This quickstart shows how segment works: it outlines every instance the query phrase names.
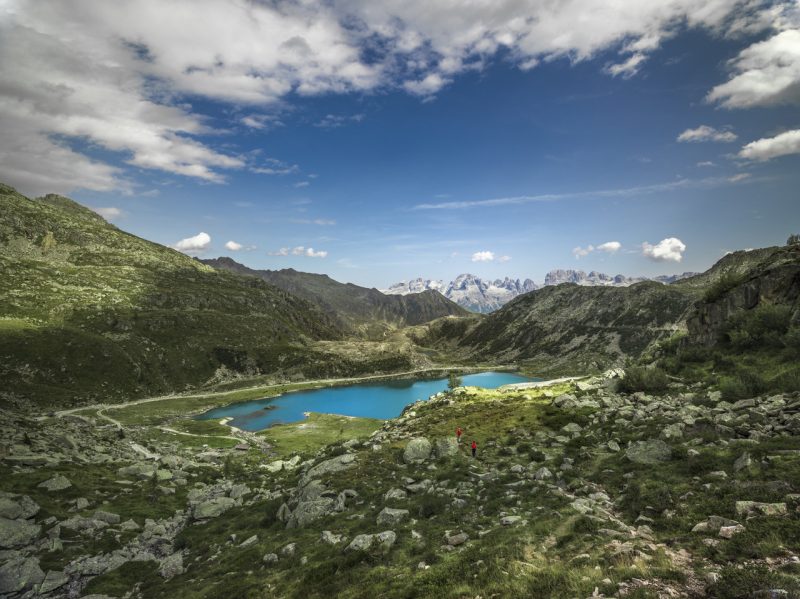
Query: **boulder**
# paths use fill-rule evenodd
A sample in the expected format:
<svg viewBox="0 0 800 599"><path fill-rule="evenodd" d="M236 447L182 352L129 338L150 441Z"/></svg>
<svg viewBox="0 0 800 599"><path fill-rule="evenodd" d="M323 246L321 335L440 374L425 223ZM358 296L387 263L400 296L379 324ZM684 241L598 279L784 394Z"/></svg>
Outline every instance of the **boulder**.
<svg viewBox="0 0 800 599"><path fill-rule="evenodd" d="M163 578L168 580L183 573L183 558L182 553L177 552L162 560L159 569L159 573Z"/></svg>
<svg viewBox="0 0 800 599"><path fill-rule="evenodd" d="M549 469L545 467L540 467L534 474L534 479L540 481L547 480L553 478L553 474Z"/></svg>
<svg viewBox="0 0 800 599"><path fill-rule="evenodd" d="M452 437L443 437L445 438L440 438L435 441L434 450L434 454L437 459L440 459L457 455L459 451L459 446L457 440Z"/></svg>
<svg viewBox="0 0 800 599"><path fill-rule="evenodd" d="M378 515L377 518L377 524L382 525L393 525L398 524L408 517L410 513L409 510L403 509L395 509L387 507L384 507Z"/></svg>
<svg viewBox="0 0 800 599"><path fill-rule="evenodd" d="M365 551L369 549L372 545L374 541L375 536L370 534L359 534L354 538L346 548L345 551Z"/></svg>
<svg viewBox="0 0 800 599"><path fill-rule="evenodd" d="M745 531L745 527L739 524L732 526L724 526L719 529L719 536L726 539L731 539L734 535Z"/></svg>
<svg viewBox="0 0 800 599"><path fill-rule="evenodd" d="M501 518L501 524L504 526L510 526L516 524L522 520L522 517L517 515L509 515Z"/></svg>
<svg viewBox="0 0 800 599"><path fill-rule="evenodd" d="M454 534L445 533L445 541L449 547L455 547L466 543L469 538L467 534L462 532Z"/></svg>
<svg viewBox="0 0 800 599"><path fill-rule="evenodd" d="M265 564L270 565L278 562L279 558L277 554L275 553L268 553L263 556L262 560Z"/></svg>
<svg viewBox="0 0 800 599"><path fill-rule="evenodd" d="M352 454L344 454L324 461L312 467L304 474L302 483L306 481L328 474L345 470L354 466L356 457Z"/></svg>
<svg viewBox="0 0 800 599"><path fill-rule="evenodd" d="M640 464L651 465L670 460L672 452L670 446L660 439L650 439L652 440L639 441L631 444L624 454L631 461Z"/></svg>
<svg viewBox="0 0 800 599"><path fill-rule="evenodd" d="M403 458L405 463L419 463L428 460L431 454L432 446L429 440L425 438L416 438L409 441L404 450Z"/></svg>
<svg viewBox="0 0 800 599"><path fill-rule="evenodd" d="M31 498L26 495L17 495L8 493L0 492L0 517L10 519L27 519L33 517L39 512L40 508Z"/></svg>
<svg viewBox="0 0 800 599"><path fill-rule="evenodd" d="M735 510L738 515L752 516L756 515L767 516L781 516L786 515L788 511L786 503L766 503L750 501L737 501L735 504Z"/></svg>
<svg viewBox="0 0 800 599"><path fill-rule="evenodd" d="M619 452L621 448L617 442L613 440L609 440L606 445L609 450L613 452Z"/></svg>
<svg viewBox="0 0 800 599"><path fill-rule="evenodd" d="M375 539L380 545L384 549L389 549L395 544L396 540L396 533L393 531L385 531L375 535Z"/></svg>
<svg viewBox="0 0 800 599"><path fill-rule="evenodd" d="M23 547L35 541L41 530L41 526L25 520L12 520L5 518L0 518L0 548L8 549L16 547Z"/></svg>
<svg viewBox="0 0 800 599"><path fill-rule="evenodd" d="M0 596L6 597L12 594L26 591L31 589L45 579L45 574L40 568L38 558L25 558L20 557L13 558L0 567Z"/></svg>
<svg viewBox="0 0 800 599"><path fill-rule="evenodd" d="M105 522L110 525L114 525L120 523L121 519L119 515L101 510L97 510L92 517L93 519L98 520Z"/></svg>
<svg viewBox="0 0 800 599"><path fill-rule="evenodd" d="M403 500L407 498L407 493L404 489L396 488L391 488L384 496L384 500L386 501L394 499L395 500Z"/></svg>
<svg viewBox="0 0 800 599"><path fill-rule="evenodd" d="M47 594L65 585L70 580L63 572L50 570L52 571L48 571L43 581L39 587L39 594Z"/></svg>
<svg viewBox="0 0 800 599"><path fill-rule="evenodd" d="M748 452L744 452L734 463L733 470L737 473L743 470L749 470L753 465L753 460Z"/></svg>
<svg viewBox="0 0 800 599"><path fill-rule="evenodd" d="M334 513L335 506L335 502L332 498L326 497L321 497L318 499L300 502L292 512L287 521L286 528L302 528L315 521L330 514Z"/></svg>
<svg viewBox="0 0 800 599"><path fill-rule="evenodd" d="M201 503L194 507L193 516L195 520L203 520L218 517L236 505L236 501L228 497L218 497Z"/></svg>
<svg viewBox="0 0 800 599"><path fill-rule="evenodd" d="M320 540L325 543L331 545L336 545L344 541L345 539L344 535L335 534L328 530L324 530L321 534Z"/></svg>
<svg viewBox="0 0 800 599"><path fill-rule="evenodd" d="M57 491L66 489L71 487L72 485L71 481L62 475L59 474L37 485L39 488L43 488L49 491Z"/></svg>

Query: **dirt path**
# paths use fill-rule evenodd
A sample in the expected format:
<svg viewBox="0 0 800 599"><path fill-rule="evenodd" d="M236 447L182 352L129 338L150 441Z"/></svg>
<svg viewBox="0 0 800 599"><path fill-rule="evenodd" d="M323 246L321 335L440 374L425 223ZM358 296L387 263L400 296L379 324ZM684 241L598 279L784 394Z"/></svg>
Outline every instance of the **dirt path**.
<svg viewBox="0 0 800 599"><path fill-rule="evenodd" d="M108 409L121 409L142 404L177 399L186 399L217 396L221 397L245 391L260 389L267 390L275 388L286 387L286 383L268 385L261 385L221 392L211 393L201 393L185 395L168 395L145 398L114 404L99 403L54 412L55 417L61 417L86 410L96 410L98 415L121 428L122 424L103 412ZM383 379L419 374L427 372L436 372L452 370L484 370L454 366L442 366L444 367L419 369L390 374L372 375L357 377L330 379L322 379L307 381L302 381L303 384L322 385L356 383L370 380ZM506 367L496 365L497 369Z"/></svg>

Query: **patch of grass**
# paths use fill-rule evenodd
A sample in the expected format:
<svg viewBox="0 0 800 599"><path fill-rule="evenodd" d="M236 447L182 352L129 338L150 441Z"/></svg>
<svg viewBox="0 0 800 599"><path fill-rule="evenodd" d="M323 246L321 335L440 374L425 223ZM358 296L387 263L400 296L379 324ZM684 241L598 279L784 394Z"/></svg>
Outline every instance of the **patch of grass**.
<svg viewBox="0 0 800 599"><path fill-rule="evenodd" d="M358 418L328 414L311 413L304 421L273 426L259 434L272 444L276 452L281 456L288 456L294 454L312 454L327 445L355 439L365 439L379 428L384 423L380 419Z"/></svg>
<svg viewBox="0 0 800 599"><path fill-rule="evenodd" d="M136 586L140 587L140 592L163 581L158 574L157 562L147 561L131 561L108 573L92 578L84 590L84 594L119 596L125 595Z"/></svg>
<svg viewBox="0 0 800 599"><path fill-rule="evenodd" d="M625 374L619 384L619 391L626 393L631 393L640 391L648 393L657 394L664 393L667 389L669 381L665 372L660 367L648 368L633 366L625 370Z"/></svg>

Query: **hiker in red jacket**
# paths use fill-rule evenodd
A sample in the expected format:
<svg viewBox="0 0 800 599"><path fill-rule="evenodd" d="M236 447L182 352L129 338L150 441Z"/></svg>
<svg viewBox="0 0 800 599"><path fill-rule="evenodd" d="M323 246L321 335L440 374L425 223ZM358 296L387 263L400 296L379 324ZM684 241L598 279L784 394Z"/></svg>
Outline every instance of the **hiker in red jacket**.
<svg viewBox="0 0 800 599"><path fill-rule="evenodd" d="M457 441L460 445L460 440L463 433L463 431L461 427L457 427L456 431Z"/></svg>
<svg viewBox="0 0 800 599"><path fill-rule="evenodd" d="M475 458L476 456L477 448L477 444L475 440L473 440L471 445L472 457Z"/></svg>

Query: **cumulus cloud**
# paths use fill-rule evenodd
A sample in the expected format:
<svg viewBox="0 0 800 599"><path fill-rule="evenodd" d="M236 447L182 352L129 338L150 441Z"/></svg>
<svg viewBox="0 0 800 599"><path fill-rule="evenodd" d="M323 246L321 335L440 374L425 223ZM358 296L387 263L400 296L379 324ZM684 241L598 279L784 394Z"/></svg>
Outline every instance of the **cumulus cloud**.
<svg viewBox="0 0 800 599"><path fill-rule="evenodd" d="M490 251L480 251L472 254L471 260L473 262L492 262L495 258L495 254Z"/></svg>
<svg viewBox="0 0 800 599"><path fill-rule="evenodd" d="M590 244L585 247L578 246L573 248L572 252L576 259L587 256L593 252L597 251L607 253L613 254L620 250L623 245L617 241L609 241L595 246Z"/></svg>
<svg viewBox="0 0 800 599"><path fill-rule="evenodd" d="M238 251L242 249L243 245L232 240L229 241L225 243L225 248L231 251Z"/></svg>
<svg viewBox="0 0 800 599"><path fill-rule="evenodd" d="M313 249L312 247L297 246L293 248L284 247L274 252L268 252L269 255L274 256L287 256L291 255L308 257L313 258L326 258L329 252L322 250L318 251Z"/></svg>
<svg viewBox="0 0 800 599"><path fill-rule="evenodd" d="M642 254L646 257L654 261L660 261L664 262L668 261L677 262L681 262L686 246L680 239L672 237L664 239L654 245L644 242L642 245Z"/></svg>
<svg viewBox="0 0 800 599"><path fill-rule="evenodd" d="M693 129L687 129L680 134L677 138L678 142L684 142L692 143L713 141L714 142L732 142L737 139L737 135L731 131L725 130L718 130L705 124Z"/></svg>
<svg viewBox="0 0 800 599"><path fill-rule="evenodd" d="M179 241L174 245L174 248L185 253L190 254L200 253L208 248L211 242L211 238L206 232L202 232L192 237L186 238Z"/></svg>
<svg viewBox="0 0 800 599"><path fill-rule="evenodd" d="M237 0L139 0L132 2L61 0L55 3L5 0L0 17L0 127L4 138L0 154L0 176L29 193L84 188L98 191L131 190L126 167L112 166L76 148L94 146L114 154L128 165L216 183L225 182L227 171L250 167L234 148L215 144L209 122L189 100L200 99L231 104L237 124L258 130L281 124L268 114L290 97L397 89L428 99L464 72L481 69L500 53L523 70L560 58L575 64L609 52L616 56L605 69L612 76L631 77L643 66L648 56L683 27L706 29L718 34L753 32L776 25L781 8L794 3L782 0L767 9L751 0L674 0L663 2L588 0L501 0L464 3L423 0L356 0L257 2ZM781 31L768 41L745 50L732 65L735 77L712 91L710 99L731 107L797 96L796 31ZM325 118L322 126L338 126L339 120Z"/></svg>
<svg viewBox="0 0 800 599"><path fill-rule="evenodd" d="M763 138L749 143L743 147L739 153L740 157L745 159L759 161L764 161L781 156L800 153L800 130L790 130L770 138Z"/></svg>
<svg viewBox="0 0 800 599"><path fill-rule="evenodd" d="M119 218L123 216L123 211L116 207L96 207L92 209L98 214L108 221L112 221Z"/></svg>
<svg viewBox="0 0 800 599"><path fill-rule="evenodd" d="M717 102L727 108L745 108L778 104L800 102L800 30L795 23L795 28L782 31L764 41L755 43L742 51L730 64L733 75L730 80L713 88L706 98L712 102Z"/></svg>
<svg viewBox="0 0 800 599"><path fill-rule="evenodd" d="M511 257L507 255L502 255L504 256L500 256L495 260L500 263L504 263L510 261L511 259Z"/></svg>

